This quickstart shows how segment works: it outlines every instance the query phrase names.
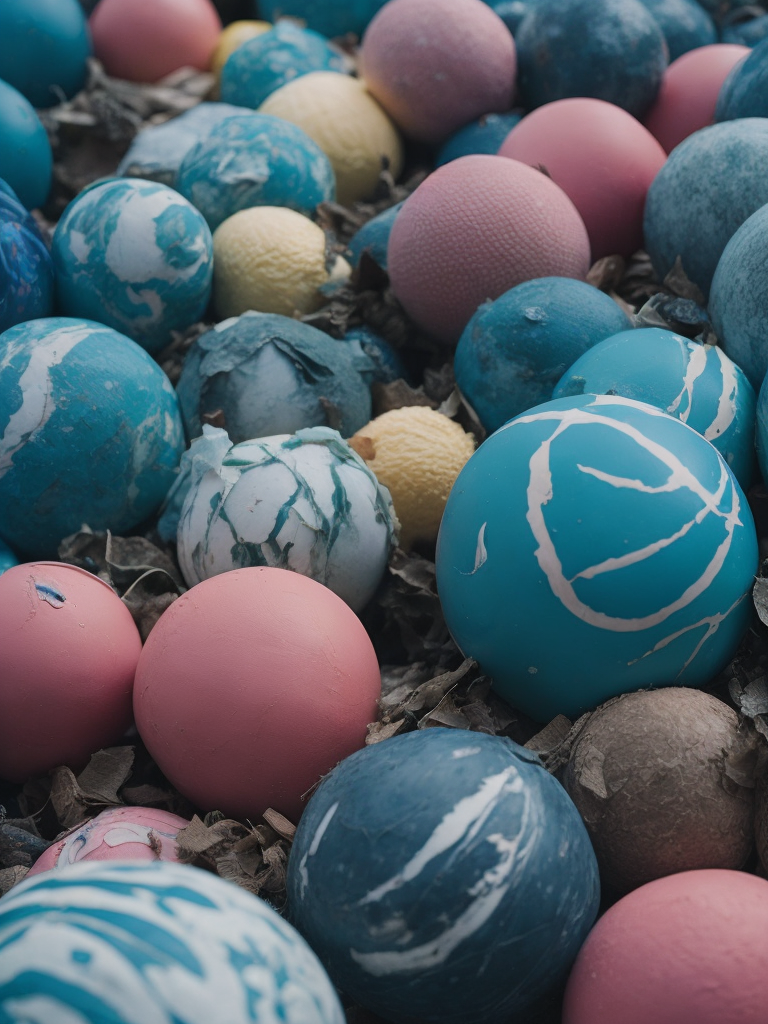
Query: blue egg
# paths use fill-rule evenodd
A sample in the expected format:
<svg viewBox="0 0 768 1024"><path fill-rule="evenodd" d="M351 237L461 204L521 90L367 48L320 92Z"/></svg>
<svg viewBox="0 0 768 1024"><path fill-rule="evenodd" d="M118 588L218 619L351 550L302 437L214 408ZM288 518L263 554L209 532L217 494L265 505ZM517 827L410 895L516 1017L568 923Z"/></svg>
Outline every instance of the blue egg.
<svg viewBox="0 0 768 1024"><path fill-rule="evenodd" d="M12 567L18 564L18 560L9 547L0 539L0 575Z"/></svg>
<svg viewBox="0 0 768 1024"><path fill-rule="evenodd" d="M716 105L714 121L719 122L731 121L742 118L765 118L768 114L768 38L755 46L751 53L734 66L725 80L719 93ZM768 32L768 14L765 19Z"/></svg>
<svg viewBox="0 0 768 1024"><path fill-rule="evenodd" d="M335 175L329 159L316 143L300 128L279 117L250 112L223 120L186 154L179 169L176 188L203 214L212 232L223 221L238 211L255 206L272 206L287 207L309 216L313 216L318 203L335 200Z"/></svg>
<svg viewBox="0 0 768 1024"><path fill-rule="evenodd" d="M531 0L484 0L504 22L510 32L514 35L524 17L528 12L531 6Z"/></svg>
<svg viewBox="0 0 768 1024"><path fill-rule="evenodd" d="M171 331L182 331L201 319L207 307L212 288L213 250L211 231L200 212L175 190L154 182L127 178L111 179L85 189L67 206L54 232L52 246L59 308L63 314L97 320L127 335L154 354L172 341Z"/></svg>
<svg viewBox="0 0 768 1024"><path fill-rule="evenodd" d="M363 252L367 251L370 257L385 271L387 270L387 252L390 233L396 217L403 205L404 200L395 204L374 217L361 226L349 241L345 255L353 267L357 267Z"/></svg>
<svg viewBox="0 0 768 1024"><path fill-rule="evenodd" d="M87 524L93 529L122 533L137 526L154 513L173 481L184 446L182 425L176 395L170 382L156 362L130 339L99 323L63 318L31 320L0 334L0 536L18 552L31 559L54 557L61 539Z"/></svg>
<svg viewBox="0 0 768 1024"><path fill-rule="evenodd" d="M0 178L7 182L27 209L32 209L42 206L47 199L51 186L53 162L51 146L46 132L34 109L21 93L4 81L0 80Z"/></svg>
<svg viewBox="0 0 768 1024"><path fill-rule="evenodd" d="M349 329L342 340L358 346L370 361L370 367L360 371L363 378L369 386L375 383L390 383L398 379L413 383L412 379L399 354L386 340L365 326Z"/></svg>
<svg viewBox="0 0 768 1024"><path fill-rule="evenodd" d="M439 149L436 159L436 168L461 157L480 153L495 155L511 130L518 124L522 116L518 111L499 114L486 114L478 120L463 127L453 134Z"/></svg>
<svg viewBox="0 0 768 1024"><path fill-rule="evenodd" d="M512 417L551 398L553 389L568 366L598 341L632 326L631 320L611 297L584 282L568 278L548 277L525 282L511 289L494 301L482 304L464 329L455 352L454 371L458 386L488 431L494 431Z"/></svg>
<svg viewBox="0 0 768 1024"><path fill-rule="evenodd" d="M754 473L756 395L744 372L717 346L704 345L661 328L646 328L617 334L594 346L573 364L554 389L553 399L585 394L614 394L653 405L686 423L713 444L745 490L750 486Z"/></svg>
<svg viewBox="0 0 768 1024"><path fill-rule="evenodd" d="M461 650L478 661L504 699L543 723L561 712L570 718L624 692L657 685L704 686L729 662L751 620L751 590L758 561L757 539L750 508L733 474L713 446L689 426L649 405L617 396L583 396L554 400L524 413L490 436L464 466L448 498L437 545L437 587L447 624Z"/></svg>
<svg viewBox="0 0 768 1024"><path fill-rule="evenodd" d="M758 396L756 414L756 452L761 475L764 483L768 484L768 389L764 380Z"/></svg>
<svg viewBox="0 0 768 1024"><path fill-rule="evenodd" d="M301 75L318 71L336 71L344 73L350 70L349 62L342 52L330 44L327 38L310 28L305 29L289 20L279 21L273 28L248 40L231 53L222 70L220 81L220 93L222 101L256 109L272 92ZM262 12L260 16L272 20L268 13ZM281 8L281 14L291 13Z"/></svg>
<svg viewBox="0 0 768 1024"><path fill-rule="evenodd" d="M768 37L768 14L761 13L746 20L732 22L722 27L720 35L720 42L755 47ZM715 120L719 120L716 115Z"/></svg>
<svg viewBox="0 0 768 1024"><path fill-rule="evenodd" d="M684 53L701 46L718 43L717 29L713 20L696 0L641 0L661 29L668 47L670 63Z"/></svg>
<svg viewBox="0 0 768 1024"><path fill-rule="evenodd" d="M31 878L14 887L0 902L0 943L3 953L0 969L0 1018L4 1021L90 1022L94 1024L213 1024L248 1024L277 1021L283 1024L344 1024L344 1012L321 963L299 934L263 900L205 870L165 861L146 863L84 862Z"/></svg>
<svg viewBox="0 0 768 1024"><path fill-rule="evenodd" d="M371 395L363 375L370 370L370 359L352 345L346 345L307 324L282 315L251 312L224 321L195 341L186 357L177 389L188 438L200 436L204 419L216 415L216 424L225 426L232 443L278 434L292 434L305 427L330 426L348 438L371 419Z"/></svg>
<svg viewBox="0 0 768 1024"><path fill-rule="evenodd" d="M563 978L596 916L599 897L597 865L583 822L567 794L533 753L505 738L436 727L407 734L367 747L344 760L321 784L302 815L288 865L289 917L319 955L336 986L390 1022L450 1024L509 1022Z"/></svg>
<svg viewBox="0 0 768 1024"><path fill-rule="evenodd" d="M12 326L26 320L47 316L52 312L54 284L53 263L44 238L35 220L20 202L10 186L0 179L0 287L0 333Z"/></svg>
<svg viewBox="0 0 768 1024"><path fill-rule="evenodd" d="M302 20L312 29L328 37L342 36L352 32L360 37L370 21L387 0L260 0L259 5L260 17L272 21L279 17L285 16Z"/></svg>
<svg viewBox="0 0 768 1024"><path fill-rule="evenodd" d="M0 77L20 91L33 106L40 108L50 107L72 97L85 86L87 75L87 59L91 56L92 48L85 14L78 0L3 0L0 4Z"/></svg>

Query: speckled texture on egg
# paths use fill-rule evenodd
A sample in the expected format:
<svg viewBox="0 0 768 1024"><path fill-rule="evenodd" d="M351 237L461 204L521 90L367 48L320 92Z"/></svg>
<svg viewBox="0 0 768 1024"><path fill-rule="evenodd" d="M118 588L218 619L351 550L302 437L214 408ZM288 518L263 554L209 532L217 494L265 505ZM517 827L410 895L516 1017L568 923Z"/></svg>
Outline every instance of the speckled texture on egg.
<svg viewBox="0 0 768 1024"><path fill-rule="evenodd" d="M714 119L719 122L749 117L765 117L768 112L768 104L765 97L768 78L768 40L762 40L751 52L743 54L743 59L734 67L724 82L717 100Z"/></svg>
<svg viewBox="0 0 768 1024"><path fill-rule="evenodd" d="M53 265L47 245L35 220L20 202L10 187L0 178L0 333L20 322L50 315L53 307L54 277Z"/></svg>
<svg viewBox="0 0 768 1024"><path fill-rule="evenodd" d="M212 290L213 252L211 233L202 215L176 191L158 183L134 179L111 179L83 190L67 207L57 225L52 242L58 304L63 314L97 320L129 336L153 354L170 343L173 330L182 330L203 317Z"/></svg>

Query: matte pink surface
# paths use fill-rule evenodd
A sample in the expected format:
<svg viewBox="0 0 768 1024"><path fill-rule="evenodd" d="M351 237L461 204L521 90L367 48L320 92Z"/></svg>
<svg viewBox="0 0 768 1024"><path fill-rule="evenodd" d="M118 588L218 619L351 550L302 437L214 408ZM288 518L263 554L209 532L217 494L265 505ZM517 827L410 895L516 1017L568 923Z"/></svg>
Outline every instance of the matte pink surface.
<svg viewBox="0 0 768 1024"><path fill-rule="evenodd" d="M452 161L433 172L405 202L394 223L388 245L388 268L393 291L415 323L446 343L456 342L469 319L481 303L494 299L521 282L539 277L558 276L584 279L590 265L590 248L585 224L569 197L549 177L518 161L495 155L471 155Z"/></svg>
<svg viewBox="0 0 768 1024"><path fill-rule="evenodd" d="M751 52L750 48L735 44L711 44L684 53L669 65L664 74L657 98L644 119L644 123L668 153L692 133L712 123L718 95L725 79L735 65Z"/></svg>
<svg viewBox="0 0 768 1024"><path fill-rule="evenodd" d="M600 918L582 947L567 983L562 1024L764 1024L768 1016L768 881L744 872L712 869L679 873L648 883L621 899Z"/></svg>
<svg viewBox="0 0 768 1024"><path fill-rule="evenodd" d="M108 809L70 831L46 850L29 871L31 875L89 860L178 861L176 838L177 833L188 825L190 821L164 810L131 806Z"/></svg>
<svg viewBox="0 0 768 1024"><path fill-rule="evenodd" d="M501 19L483 0L390 0L377 13L364 34L360 52L361 72L368 88L402 130L413 138L428 142L441 142L454 131L484 114L508 111L513 105L516 65L514 39Z"/></svg>
<svg viewBox="0 0 768 1024"><path fill-rule="evenodd" d="M141 649L140 636L128 609L105 582L83 569L57 562L35 562L15 566L0 576L0 777L17 783L63 764L80 768L95 751L118 741L132 722L131 697L134 674Z"/></svg>
<svg viewBox="0 0 768 1024"><path fill-rule="evenodd" d="M181 67L188 66L207 71L222 27L218 13L210 0L100 0L89 20L95 55L103 64L109 75L137 82L155 82Z"/></svg>
<svg viewBox="0 0 768 1024"><path fill-rule="evenodd" d="M257 818L270 806L296 821L304 807L300 797L339 761L364 745L367 724L375 719L380 688L379 666L370 640L359 619L344 602L324 586L302 575L278 568L245 568L221 574L192 587L163 614L146 642L137 669L134 704L137 726L146 746L170 781L203 811L219 809L232 816Z"/></svg>
<svg viewBox="0 0 768 1024"><path fill-rule="evenodd" d="M594 98L568 98L544 105L525 116L512 130L500 148L499 155L516 159L533 167L542 166L571 199L584 220L590 240L592 260L617 253L627 258L643 245L642 225L646 194L651 183L666 159L666 154L652 134L630 114L613 104Z"/></svg>

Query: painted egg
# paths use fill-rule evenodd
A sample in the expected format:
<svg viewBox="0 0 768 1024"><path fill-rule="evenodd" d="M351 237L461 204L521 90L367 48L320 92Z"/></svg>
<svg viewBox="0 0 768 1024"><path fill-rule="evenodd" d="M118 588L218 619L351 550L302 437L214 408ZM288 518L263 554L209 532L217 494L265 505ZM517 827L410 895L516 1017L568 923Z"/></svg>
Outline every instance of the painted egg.
<svg viewBox="0 0 768 1024"><path fill-rule="evenodd" d="M713 444L745 490L750 486L754 472L755 412L756 395L744 372L717 346L704 345L661 328L647 328L619 333L600 342L579 358L569 369L554 389L553 399L585 394L605 394L618 395L653 405L686 423Z"/></svg>
<svg viewBox="0 0 768 1024"><path fill-rule="evenodd" d="M346 255L353 268L358 265L364 250L383 270L387 271L387 251L390 234L394 221L403 205L404 200L388 208L362 225L349 241Z"/></svg>
<svg viewBox="0 0 768 1024"><path fill-rule="evenodd" d="M329 37L342 36L350 32L360 36L378 9L383 6L385 0L260 0L259 9L262 17L272 20L280 16L287 16L306 22L309 27Z"/></svg>
<svg viewBox="0 0 768 1024"><path fill-rule="evenodd" d="M768 387L765 386L765 378L760 389L757 403L756 416L756 450L759 467L764 482L768 481Z"/></svg>
<svg viewBox="0 0 768 1024"><path fill-rule="evenodd" d="M612 298L589 284L568 278L544 277L521 283L492 302L484 303L473 316L461 336L455 352L454 369L457 384L488 432L496 430L514 416L551 398L553 389L567 366L600 340L632 326L630 319Z"/></svg>
<svg viewBox="0 0 768 1024"><path fill-rule="evenodd" d="M99 323L52 317L19 324L0 336L0 535L20 553L32 558L54 556L61 539L88 524L94 530L110 529L121 535L153 515L172 483L184 445L182 424L174 389L160 367L136 343Z"/></svg>
<svg viewBox="0 0 768 1024"><path fill-rule="evenodd" d="M4 953L0 970L0 1012L7 1020L86 1021L118 1024L206 1024L217 1020L233 1024L280 1020L284 1024L344 1024L344 1013L321 963L298 933L261 899L205 870L159 861L153 864L79 864L17 884L0 902L0 940Z"/></svg>
<svg viewBox="0 0 768 1024"><path fill-rule="evenodd" d="M10 186L27 209L33 209L41 206L45 203L51 187L53 160L51 146L46 132L34 109L21 93L0 79L0 177Z"/></svg>
<svg viewBox="0 0 768 1024"><path fill-rule="evenodd" d="M712 18L696 0L642 0L643 5L648 9L661 29L668 47L670 61L674 61L682 54L704 46L717 43L718 31Z"/></svg>
<svg viewBox="0 0 768 1024"><path fill-rule="evenodd" d="M459 157L479 153L496 154L509 133L521 120L521 113L517 112L485 114L477 120L459 129L440 147L435 160L436 168Z"/></svg>
<svg viewBox="0 0 768 1024"><path fill-rule="evenodd" d="M0 77L20 91L35 108L49 107L71 98L85 85L87 74L87 60L91 55L91 44L84 11L78 0L4 0L0 7Z"/></svg>
<svg viewBox="0 0 768 1024"><path fill-rule="evenodd" d="M364 375L370 371L370 359L352 346L345 346L314 327L286 316L251 312L223 321L197 339L188 352L177 388L188 439L199 436L206 418L222 418L233 443L280 433L293 433L305 427L332 426L348 437L371 419L371 397Z"/></svg>
<svg viewBox="0 0 768 1024"><path fill-rule="evenodd" d="M370 361L370 366L360 371L363 378L369 386L376 382L389 383L400 378L414 384L413 380L398 351L383 338L364 325L348 330L345 334L343 340L359 348Z"/></svg>
<svg viewBox="0 0 768 1024"><path fill-rule="evenodd" d="M16 783L43 774L60 765L81 768L96 750L119 741L131 723L131 697L135 671L141 648L140 634L127 608L105 581L80 568L57 562L40 562L17 565L0 575L0 777Z"/></svg>
<svg viewBox="0 0 768 1024"><path fill-rule="evenodd" d="M202 215L175 190L154 182L132 179L111 179L83 190L65 210L55 230L52 245L58 303L64 315L94 319L128 335L153 354L171 342L171 331L182 331L203 317L211 293L213 268L213 246L211 233Z"/></svg>
<svg viewBox="0 0 768 1024"><path fill-rule="evenodd" d="M505 700L540 722L561 713L571 718L619 693L656 685L705 685L731 660L751 619L750 594L758 558L755 526L744 494L717 450L691 427L650 405L617 396L589 395L547 402L517 417L490 436L466 464L448 499L437 545L437 585L446 621L460 649L479 662Z"/></svg>
<svg viewBox="0 0 768 1024"><path fill-rule="evenodd" d="M150 753L169 781L202 810L219 809L233 817L256 819L270 806L296 821L301 814L304 795L339 761L364 745L367 724L375 719L380 691L380 673L373 646L360 620L344 601L326 587L305 576L279 568L240 568L208 579L188 590L163 613L142 650L133 691L136 725Z"/></svg>
<svg viewBox="0 0 768 1024"><path fill-rule="evenodd" d="M768 81L768 41L763 40L751 52L745 53L743 59L736 64L724 82L717 99L714 118L718 122L751 117L765 117L768 112L768 105L765 99L765 92Z"/></svg>
<svg viewBox="0 0 768 1024"><path fill-rule="evenodd" d="M70 831L51 845L38 859L29 871L28 876L55 869L61 869L80 862L118 860L147 861L178 861L176 838L177 833L190 824L188 820L166 811L150 808L129 806L108 809Z"/></svg>
<svg viewBox="0 0 768 1024"><path fill-rule="evenodd" d="M0 576L2 574L12 567L18 564L18 560L9 547L0 539Z"/></svg>
<svg viewBox="0 0 768 1024"><path fill-rule="evenodd" d="M224 220L238 211L254 206L284 206L309 216L313 215L318 203L335 200L335 176L328 157L302 129L280 118L254 112L225 119L186 154L179 170L176 187L203 215L212 231Z"/></svg>
<svg viewBox="0 0 768 1024"><path fill-rule="evenodd" d="M53 264L44 238L35 220L20 202L10 186L0 179L0 265L3 271L0 281L0 333L21 322L47 316L52 312L54 285Z"/></svg>
<svg viewBox="0 0 768 1024"><path fill-rule="evenodd" d="M293 570L324 584L357 611L370 600L383 575L394 539L395 521L390 495L363 461L334 429L318 427L232 445L225 431L208 430L205 436L194 441L186 458L192 467L190 486L182 508L178 532L178 558L184 577L189 586L221 573L248 566L268 565Z"/></svg>
<svg viewBox="0 0 768 1024"><path fill-rule="evenodd" d="M298 829L289 862L288 887L290 918L320 956L335 984L366 1007L394 1022L506 1022L523 1012L538 996L557 985L568 969L596 915L599 897L597 865L584 825L566 792L545 770L536 755L509 740L481 733L437 728L409 733L366 748L341 763L313 794Z"/></svg>
<svg viewBox="0 0 768 1024"><path fill-rule="evenodd" d="M752 7L755 16L740 20L736 19L722 26L720 38L723 44L738 44L753 48L763 41L768 35L768 14L762 13L763 9L758 7Z"/></svg>

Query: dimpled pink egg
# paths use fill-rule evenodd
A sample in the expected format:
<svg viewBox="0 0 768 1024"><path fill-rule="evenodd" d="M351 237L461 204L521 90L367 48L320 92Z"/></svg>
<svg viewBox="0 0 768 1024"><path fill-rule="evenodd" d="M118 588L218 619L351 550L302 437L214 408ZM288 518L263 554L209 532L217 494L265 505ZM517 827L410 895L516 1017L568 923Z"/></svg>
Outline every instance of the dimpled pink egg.
<svg viewBox="0 0 768 1024"><path fill-rule="evenodd" d="M132 722L131 695L135 671L141 649L141 639L128 609L105 581L80 568L57 562L36 562L18 565L0 575L0 778L18 783L63 764L81 768L96 750L119 741Z"/></svg>
<svg viewBox="0 0 768 1024"><path fill-rule="evenodd" d="M590 264L590 248L585 224L569 197L547 176L516 160L493 155L470 155L455 160L434 171L404 203L392 227L388 247L388 270L393 291L411 318L423 329L449 344L457 341L466 323L481 303L496 298L514 286L532 278L555 276L584 279Z"/></svg>
<svg viewBox="0 0 768 1024"><path fill-rule="evenodd" d="M501 19L483 0L391 0L379 10L364 33L360 53L361 72L369 90L404 132L414 138L427 142L439 142L464 125L484 114L508 111L512 107L516 69L515 41Z"/></svg>
<svg viewBox="0 0 768 1024"><path fill-rule="evenodd" d="M584 220L588 232L593 260L613 254L629 256L643 245L643 214L648 188L666 159L666 153L648 130L629 113L615 105L599 99L578 97L563 99L543 105L527 115L512 130L499 149L499 155L513 158L534 167L541 165L571 199Z"/></svg>
<svg viewBox="0 0 768 1024"><path fill-rule="evenodd" d="M684 872L661 878L636 889L613 906L598 920L578 955L566 986L562 1024L765 1024L768 1005L768 881L743 872L713 869Z"/></svg>
<svg viewBox="0 0 768 1024"><path fill-rule="evenodd" d="M644 118L644 124L664 148L667 153L695 131L712 124L719 91L732 68L751 52L750 48L736 44L711 44L688 51L671 63L665 71L656 100Z"/></svg>
<svg viewBox="0 0 768 1024"><path fill-rule="evenodd" d="M178 861L177 833L189 824L188 820L166 811L150 808L128 806L108 809L86 822L78 826L56 841L40 856L27 874L31 875L89 860Z"/></svg>

